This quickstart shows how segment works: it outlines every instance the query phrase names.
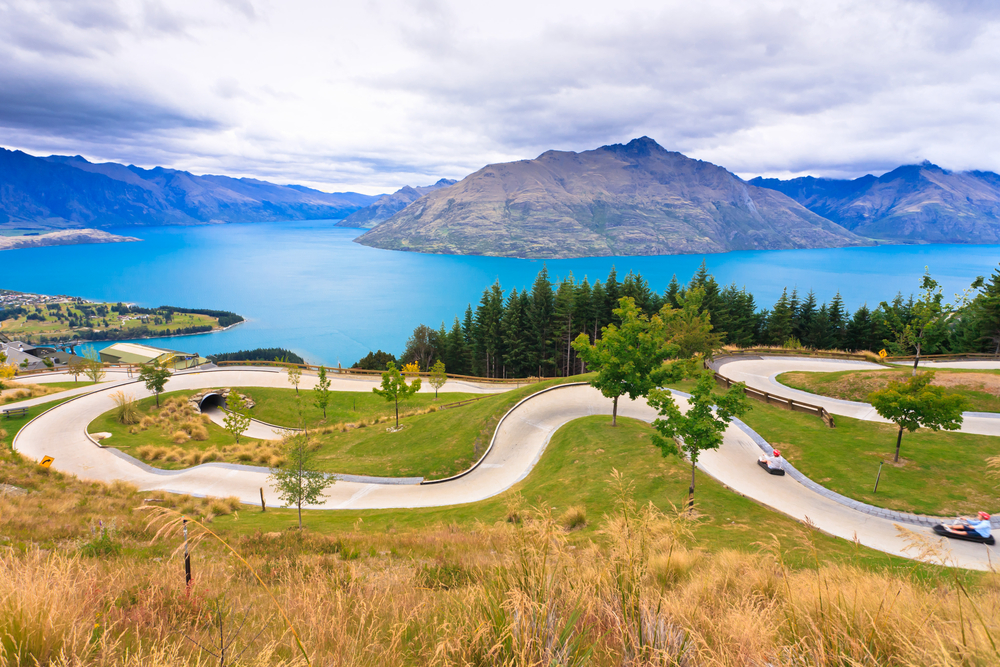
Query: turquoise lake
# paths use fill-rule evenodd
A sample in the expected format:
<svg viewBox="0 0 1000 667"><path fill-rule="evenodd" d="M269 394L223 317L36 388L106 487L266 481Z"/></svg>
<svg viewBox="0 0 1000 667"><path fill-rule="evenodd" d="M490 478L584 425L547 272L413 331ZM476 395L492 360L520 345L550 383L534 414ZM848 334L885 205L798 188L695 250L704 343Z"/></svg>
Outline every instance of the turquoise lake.
<svg viewBox="0 0 1000 667"><path fill-rule="evenodd" d="M655 290L664 291L673 274L686 283L703 259L721 284L745 285L757 298L758 307L770 307L786 286L804 294L812 288L823 302L839 291L850 309L915 292L926 265L944 286L947 297L965 288L976 275L990 275L1000 260L1000 246L933 245L811 250L751 251L704 255L533 260L418 254L371 249L352 242L359 231L335 228L329 220L284 223L135 228L108 231L143 238L141 243L65 246L0 252L0 288L47 294L66 294L104 301L129 301L145 306L171 305L229 310L245 316L248 322L221 333L149 341L163 346L202 354L260 347L286 347L315 363L349 365L372 349L400 353L409 334L419 322L437 326L463 314L467 303L477 304L483 289L499 278L505 290L529 287L544 264L553 279L573 274L577 279L604 280L613 264L621 280L631 270L640 272Z"/></svg>

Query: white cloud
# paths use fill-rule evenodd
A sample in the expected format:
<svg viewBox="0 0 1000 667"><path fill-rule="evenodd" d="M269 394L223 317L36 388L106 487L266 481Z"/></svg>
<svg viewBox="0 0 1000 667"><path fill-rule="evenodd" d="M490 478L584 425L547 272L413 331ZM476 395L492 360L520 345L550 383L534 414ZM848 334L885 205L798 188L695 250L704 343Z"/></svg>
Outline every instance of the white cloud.
<svg viewBox="0 0 1000 667"><path fill-rule="evenodd" d="M89 157L310 184L321 188L377 192L464 175L492 161L532 157L550 148L582 150L647 134L669 148L721 164L743 176L808 173L851 177L926 158L947 167L1000 169L1000 137L992 130L1000 102L999 12L991 2L928 0L833 0L822 2L707 0L697 3L670 1L472 3L440 0L339 3L262 0L174 1L0 0L0 144L40 152L80 153Z"/></svg>

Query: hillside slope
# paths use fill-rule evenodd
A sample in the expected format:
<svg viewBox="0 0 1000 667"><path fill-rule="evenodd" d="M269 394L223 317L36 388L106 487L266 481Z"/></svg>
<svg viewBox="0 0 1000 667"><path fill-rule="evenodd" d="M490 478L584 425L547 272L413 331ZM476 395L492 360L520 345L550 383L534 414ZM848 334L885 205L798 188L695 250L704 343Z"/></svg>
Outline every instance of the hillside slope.
<svg viewBox="0 0 1000 667"><path fill-rule="evenodd" d="M786 180L754 178L749 183L784 193L814 212L838 223L860 235L874 238L933 243L1000 243L1000 175L984 171L950 172L928 162L922 164L902 166L879 177L869 175L851 181L808 177Z"/></svg>
<svg viewBox="0 0 1000 667"><path fill-rule="evenodd" d="M284 186L247 178L236 179L224 176L198 176L185 171L157 167L149 170L115 163L92 163L79 156L52 156L43 158L0 148L0 224L18 224L55 229L66 228L172 224L198 224L210 222L252 222L285 220L342 218L374 201L378 197L351 193L327 193L300 186Z"/></svg>
<svg viewBox="0 0 1000 667"><path fill-rule="evenodd" d="M470 254L538 258L623 255L660 255L758 249L807 248L864 245L870 242L815 214L777 191L751 186L719 166L666 150L646 136L624 145L617 144L579 153L548 150L536 159L487 166L454 185L430 193L356 240L372 247L433 253Z"/></svg>
<svg viewBox="0 0 1000 667"><path fill-rule="evenodd" d="M415 187L405 186L392 194L384 195L372 204L351 214L335 225L342 227L371 229L405 208L410 204L432 191L455 184L456 180L443 178L432 185Z"/></svg>

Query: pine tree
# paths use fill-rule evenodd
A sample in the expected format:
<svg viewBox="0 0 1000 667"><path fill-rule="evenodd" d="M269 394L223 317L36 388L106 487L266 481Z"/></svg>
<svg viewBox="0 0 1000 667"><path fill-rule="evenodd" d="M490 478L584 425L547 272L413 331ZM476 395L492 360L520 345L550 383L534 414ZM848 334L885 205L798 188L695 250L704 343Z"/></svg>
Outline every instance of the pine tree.
<svg viewBox="0 0 1000 667"><path fill-rule="evenodd" d="M526 342L524 337L526 321L526 300L513 288L507 301L502 318L501 325L503 344L505 350L504 363L504 369L505 377L526 377L531 373Z"/></svg>
<svg viewBox="0 0 1000 667"><path fill-rule="evenodd" d="M529 345L532 365L537 369L537 376L543 376L554 371L554 357L551 338L553 333L554 303L554 296L551 283L548 276L547 268L543 267L542 271L538 274L532 288L529 315L531 338Z"/></svg>
<svg viewBox="0 0 1000 667"><path fill-rule="evenodd" d="M602 309L601 318L603 324L620 323L613 311L618 308L621 295L621 286L617 279L616 267L612 266L607 279L604 285L605 299Z"/></svg>
<svg viewBox="0 0 1000 667"><path fill-rule="evenodd" d="M813 336L813 323L817 313L817 303L814 291L810 290L806 298L799 306L796 320L795 333L796 338L807 347L812 348L816 348L816 341Z"/></svg>
<svg viewBox="0 0 1000 667"><path fill-rule="evenodd" d="M681 290L681 288L678 280L676 274L674 274L664 294L664 299L665 303L670 305L673 308L679 308L679 297Z"/></svg>
<svg viewBox="0 0 1000 667"><path fill-rule="evenodd" d="M873 341L874 325L871 314L867 304L863 304L855 313L846 327L844 347L851 351L873 350L879 343Z"/></svg>
<svg viewBox="0 0 1000 667"><path fill-rule="evenodd" d="M767 321L767 335L769 344L778 346L782 346L793 336L793 316L787 292L787 288L785 288L770 314Z"/></svg>
<svg viewBox="0 0 1000 667"><path fill-rule="evenodd" d="M846 332L846 324L849 318L849 314L844 307L839 290L835 295L828 309L828 342L825 349L840 349L844 347L845 336Z"/></svg>

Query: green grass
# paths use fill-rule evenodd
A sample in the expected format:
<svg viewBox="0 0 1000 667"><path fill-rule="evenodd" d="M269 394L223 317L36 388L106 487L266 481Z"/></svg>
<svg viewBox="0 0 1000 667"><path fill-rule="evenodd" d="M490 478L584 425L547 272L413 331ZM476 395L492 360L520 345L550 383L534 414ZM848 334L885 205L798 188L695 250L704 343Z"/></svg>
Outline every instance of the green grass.
<svg viewBox="0 0 1000 667"><path fill-rule="evenodd" d="M823 373L801 372L783 373L776 378L779 382L793 388L820 395L846 400L865 402L869 393L885 386L892 380L905 380L911 376L911 369L907 367L868 371L843 371ZM971 411L982 412L1000 412L1000 370L954 369L937 369L934 384L946 386L950 392L965 396L969 402Z"/></svg>
<svg viewBox="0 0 1000 667"><path fill-rule="evenodd" d="M318 468L323 471L376 476L441 478L463 471L483 454L500 417L518 401L542 388L562 382L553 380L486 397L479 401L447 410L436 410L436 406L446 403L444 398L434 405L432 395L414 402L407 409L435 410L401 418L402 431L386 431L395 421L389 418L389 404L374 394L358 392L335 392L330 402L338 406L336 414L354 414L359 421L365 414L369 420L378 419L380 423L342 430L335 424L311 431L311 437L319 444ZM173 443L172 438L175 429L154 427L135 433L117 422L112 409L92 422L88 431L113 433L105 443L137 455L142 447L156 447L185 452L215 452L216 460L252 464L255 460L244 460L251 452L237 449L231 435L216 424L206 424L208 440ZM297 412L294 389L240 388L246 393L262 401L251 412L256 419L281 425L295 422L289 417ZM140 456L148 464L165 469L180 469L192 464L175 455L167 461L162 450L156 461ZM153 398L138 402L143 415L155 413ZM175 396L187 396L195 392L185 391L160 395L162 403ZM357 399L357 412L345 412L349 405L352 409ZM307 395L301 401L305 411ZM335 414L328 411L329 422ZM452 394L452 398L465 396Z"/></svg>
<svg viewBox="0 0 1000 667"><path fill-rule="evenodd" d="M573 505L586 508L587 526L572 532L573 540L582 545L600 539L604 516L614 511L615 503L611 480L612 470L617 470L634 485L634 499L641 504L651 502L666 512L685 503L691 473L687 463L674 457L663 457L650 441L651 426L637 420L619 418L619 426L613 429L607 416L591 416L572 421L556 432L536 467L508 493L476 503L448 507L401 510L305 511L305 523L310 531L325 533L351 532L369 534L421 531L450 526L466 531L481 523L490 524L508 519L507 501L511 494L520 494L529 505L551 507L557 517ZM822 559L844 561L857 558L861 564L880 567L907 562L815 531L808 531L800 524L731 491L699 471L696 484L696 520L693 525L696 545L712 552L727 549L756 552L774 536L791 551L791 557L801 565L812 561L805 547L813 539ZM296 524L292 510L269 509L265 514L246 505L237 518L220 517L214 522L224 534L241 535L284 530Z"/></svg>
<svg viewBox="0 0 1000 667"><path fill-rule="evenodd" d="M395 424L394 419L385 419L380 423L342 432L337 430L315 434L319 444L318 469L331 472L347 472L366 475L436 479L450 476L466 469L483 454L493 435L497 422L518 401L544 388L563 381L551 381L524 387L488 397L460 407L410 416L401 420L402 430L397 432L386 430Z"/></svg>
<svg viewBox="0 0 1000 667"><path fill-rule="evenodd" d="M784 455L800 471L818 483L845 496L885 508L931 515L948 516L1000 509L1000 481L987 475L985 459L1000 452L1000 443L996 437L921 429L913 433L904 432L899 466L892 463L897 431L895 425L870 422L837 416L835 429L828 428L816 417L752 401L753 410L742 419ZM885 460L877 493L873 489L879 466Z"/></svg>
<svg viewBox="0 0 1000 667"><path fill-rule="evenodd" d="M256 404L252 411L254 418L267 423L296 428L299 424L299 408L305 425L310 428L394 416L395 412L394 404L371 392L331 392L326 419L320 409L315 406L315 392L311 390L300 390L297 399L295 389L251 387L239 387L238 391L252 398ZM419 393L400 404L400 414L478 397L483 394L455 393L441 393L435 402L433 394Z"/></svg>
<svg viewBox="0 0 1000 667"><path fill-rule="evenodd" d="M204 440L188 440L182 443L174 443L173 436L180 429L183 422L172 422L168 425L155 425L135 433L130 433L130 427L118 423L115 416L115 410L111 410L92 421L87 428L89 433L109 432L112 436L101 443L128 453L155 467L170 470L182 469L197 464L196 460L167 460L165 450L180 451L186 454L216 451L216 460L240 462L234 450L232 457L224 455L222 449L235 447L234 437L223 428L198 417L198 421L209 436ZM160 412L156 407L155 397L138 400L137 405L141 416L154 416ZM160 395L161 406L173 397L188 397L196 391L187 390ZM159 458L152 460L142 454L141 448L160 448ZM261 448L260 442L243 436L239 442L247 447Z"/></svg>
<svg viewBox="0 0 1000 667"><path fill-rule="evenodd" d="M43 386L62 389L73 389L92 385L96 383L89 381L81 381L79 382L62 382L44 383Z"/></svg>
<svg viewBox="0 0 1000 667"><path fill-rule="evenodd" d="M896 425L870 422L837 416L835 429L828 428L816 416L786 410L757 401L751 401L752 409L742 420L774 446L800 471L818 483L845 496L877 506L901 511L940 516L950 516L973 513L981 509L991 512L1000 509L1000 479L989 475L984 461L1000 452L1000 441L997 437L921 429L914 433L904 432L899 466L892 463L897 431ZM885 461L877 493L873 489L879 465ZM670 386L689 392L694 382L687 381Z"/></svg>

